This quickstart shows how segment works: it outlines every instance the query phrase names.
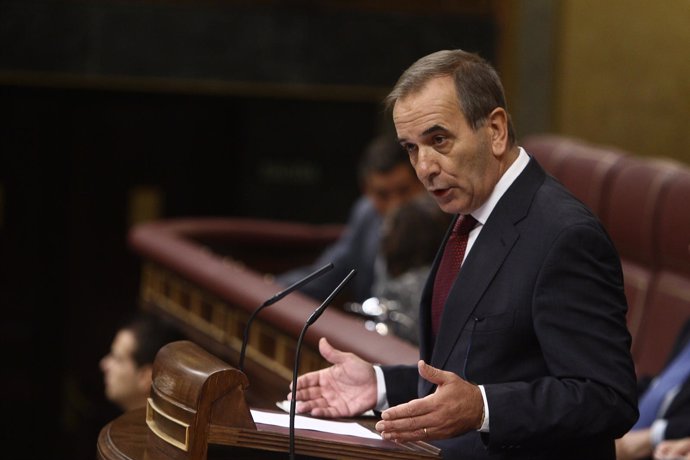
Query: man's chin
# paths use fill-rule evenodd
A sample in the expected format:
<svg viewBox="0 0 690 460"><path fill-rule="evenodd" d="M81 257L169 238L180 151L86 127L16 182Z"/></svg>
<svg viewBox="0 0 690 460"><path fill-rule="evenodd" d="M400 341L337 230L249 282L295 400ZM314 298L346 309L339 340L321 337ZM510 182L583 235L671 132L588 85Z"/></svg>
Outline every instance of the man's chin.
<svg viewBox="0 0 690 460"><path fill-rule="evenodd" d="M443 212L450 214L454 214L463 213L459 208L455 202L448 200L436 200L439 207Z"/></svg>

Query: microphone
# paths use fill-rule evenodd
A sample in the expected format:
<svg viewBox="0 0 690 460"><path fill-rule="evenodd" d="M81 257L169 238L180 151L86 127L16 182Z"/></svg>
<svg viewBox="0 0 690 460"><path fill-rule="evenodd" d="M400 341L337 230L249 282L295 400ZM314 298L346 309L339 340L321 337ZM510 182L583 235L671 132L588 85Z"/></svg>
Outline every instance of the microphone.
<svg viewBox="0 0 690 460"><path fill-rule="evenodd" d="M254 310L248 319L244 329L243 340L240 354L238 367L240 371L244 371L244 364L246 349L249 339L249 333L250 327L254 319L261 310L277 302L295 290L296 290L318 277L329 271L333 268L333 264L329 263L310 274L304 278L294 283L288 287L274 295Z"/></svg>
<svg viewBox="0 0 690 460"><path fill-rule="evenodd" d="M316 321L323 313L333 299L357 272L353 268L341 282L331 293L327 298L310 316L307 320L300 334L296 344L296 352L293 373L291 399L289 418L289 454L290 460L294 460L295 456L295 432L296 396L296 385L300 360L301 346L304 336L308 327Z"/></svg>

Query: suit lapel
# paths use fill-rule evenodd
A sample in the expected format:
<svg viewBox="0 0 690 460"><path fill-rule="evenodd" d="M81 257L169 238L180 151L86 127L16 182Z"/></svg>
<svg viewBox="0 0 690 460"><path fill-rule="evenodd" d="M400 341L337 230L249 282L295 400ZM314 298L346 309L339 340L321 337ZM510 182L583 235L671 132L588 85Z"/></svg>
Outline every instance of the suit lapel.
<svg viewBox="0 0 690 460"><path fill-rule="evenodd" d="M545 178L545 172L532 158L527 167L518 177L499 201L489 217L463 264L457 279L451 288L441 320L441 324L435 344L430 344L430 309L433 280L439 265L441 250L437 255L423 293L420 315L422 329L420 351L421 357L435 367L443 369L466 324L475 310L483 294L490 286L492 280L504 262L519 237L515 224L526 215L535 193ZM422 395L430 392L433 385L426 381L422 381Z"/></svg>
<svg viewBox="0 0 690 460"><path fill-rule="evenodd" d="M474 244L463 265L457 278L450 291L442 317L437 339L432 355L431 364L435 367L444 368L453 347L476 307L482 295L501 266L519 236L511 222L498 222L494 221L490 226L488 221Z"/></svg>

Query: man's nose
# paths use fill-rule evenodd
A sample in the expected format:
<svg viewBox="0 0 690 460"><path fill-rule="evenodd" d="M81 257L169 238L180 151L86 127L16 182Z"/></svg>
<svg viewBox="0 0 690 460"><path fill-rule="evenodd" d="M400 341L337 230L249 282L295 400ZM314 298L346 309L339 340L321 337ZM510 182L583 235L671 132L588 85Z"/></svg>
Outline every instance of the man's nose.
<svg viewBox="0 0 690 460"><path fill-rule="evenodd" d="M417 161L414 166L418 177L423 183L428 184L428 181L438 174L439 170L438 164L435 157L435 152L429 148L420 148L418 154Z"/></svg>

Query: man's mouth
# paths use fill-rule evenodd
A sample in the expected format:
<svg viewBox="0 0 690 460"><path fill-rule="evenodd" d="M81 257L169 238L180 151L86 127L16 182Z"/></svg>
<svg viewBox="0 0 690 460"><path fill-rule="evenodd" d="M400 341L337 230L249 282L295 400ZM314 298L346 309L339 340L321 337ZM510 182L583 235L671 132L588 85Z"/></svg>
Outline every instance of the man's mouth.
<svg viewBox="0 0 690 460"><path fill-rule="evenodd" d="M440 198L444 196L448 193L450 189L448 188L438 188L440 189L435 189L430 191L435 197Z"/></svg>

